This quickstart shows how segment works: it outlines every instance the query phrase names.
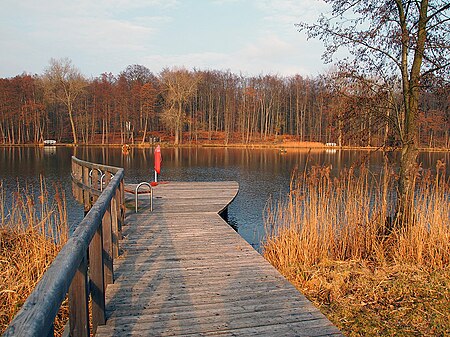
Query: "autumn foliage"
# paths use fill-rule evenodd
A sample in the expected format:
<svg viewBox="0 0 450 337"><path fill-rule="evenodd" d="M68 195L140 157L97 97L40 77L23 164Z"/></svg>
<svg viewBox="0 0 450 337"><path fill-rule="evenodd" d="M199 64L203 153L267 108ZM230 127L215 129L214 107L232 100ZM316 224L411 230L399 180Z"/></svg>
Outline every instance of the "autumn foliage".
<svg viewBox="0 0 450 337"><path fill-rule="evenodd" d="M178 136L178 143L213 142L218 134L222 145L233 143L278 142L285 138L295 142L330 142L345 146L398 146L399 135L393 122L396 108L402 101L390 91L376 86L369 79L356 84L348 80L345 73L336 72L314 78L295 76L262 75L255 77L247 77L223 71L191 71L184 69L166 69L157 77L143 66L133 65L118 75L106 73L89 80L76 77L76 96L69 102L64 102L64 98L57 86L50 86L45 74L32 76L25 74L10 78L0 79L0 144L12 144L41 143L45 139L55 139L59 142L73 143L75 133L78 144L149 143L155 136L173 143ZM419 133L422 147L449 147L449 84L434 84L424 88L421 96Z"/></svg>

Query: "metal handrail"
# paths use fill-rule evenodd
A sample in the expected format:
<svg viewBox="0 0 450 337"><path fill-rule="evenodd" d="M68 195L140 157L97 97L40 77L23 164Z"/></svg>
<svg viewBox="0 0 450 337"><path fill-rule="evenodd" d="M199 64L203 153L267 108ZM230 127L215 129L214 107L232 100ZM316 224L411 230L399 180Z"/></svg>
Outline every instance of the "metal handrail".
<svg viewBox="0 0 450 337"><path fill-rule="evenodd" d="M153 189L150 183L146 182L142 182L138 184L135 189L135 212L138 213L138 196L139 188L142 186L146 186L150 188L150 211L153 211Z"/></svg>
<svg viewBox="0 0 450 337"><path fill-rule="evenodd" d="M105 184L104 179L106 175L107 174L102 174L100 178L100 191L104 190L103 189L103 185ZM114 176L114 174L111 174L111 180Z"/></svg>

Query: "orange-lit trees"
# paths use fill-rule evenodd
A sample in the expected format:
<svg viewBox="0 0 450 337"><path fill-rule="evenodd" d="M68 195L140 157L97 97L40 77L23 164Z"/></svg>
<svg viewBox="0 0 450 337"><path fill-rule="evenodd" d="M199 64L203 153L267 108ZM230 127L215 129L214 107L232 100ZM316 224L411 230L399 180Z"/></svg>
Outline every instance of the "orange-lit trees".
<svg viewBox="0 0 450 337"><path fill-rule="evenodd" d="M150 82L143 84L140 90L140 100L141 112L143 116L143 128L142 143L144 143L146 138L149 125L150 121L155 118L155 106L158 92L154 85Z"/></svg>
<svg viewBox="0 0 450 337"><path fill-rule="evenodd" d="M38 143L43 141L47 122L47 113L43 101L43 93L38 79L26 74L9 79L0 79L0 135L3 143L15 144L30 143Z"/></svg>
<svg viewBox="0 0 450 337"><path fill-rule="evenodd" d="M123 136L122 139L133 143L136 137L141 133L143 133L143 140L145 139L148 127L148 123L150 115L147 115L143 105L142 96L146 90L142 91L142 87L146 84L151 82L154 87L158 80L148 68L142 65L135 64L127 66L125 70L120 73L118 83L118 89L120 93L120 100L121 128ZM143 99L148 101L149 97L148 95ZM149 104L145 103L147 109L149 108Z"/></svg>
<svg viewBox="0 0 450 337"><path fill-rule="evenodd" d="M182 143L182 134L184 126L186 110L189 106L189 100L193 97L196 92L198 84L201 79L200 73L190 72L185 69L181 68L179 69L166 69L161 72L161 82L165 96L165 108L162 117L167 126L173 130L175 135L174 145Z"/></svg>
<svg viewBox="0 0 450 337"><path fill-rule="evenodd" d="M66 107L68 114L74 143L78 143L77 130L75 120L75 104L84 91L88 84L87 82L79 70L72 64L71 60L66 58L57 60L52 58L48 67L45 71L43 78L43 82L48 96L53 98L62 103Z"/></svg>
<svg viewBox="0 0 450 337"><path fill-rule="evenodd" d="M89 86L91 99L91 107L90 109L92 125L91 126L93 135L98 132L101 133L101 144L107 144L110 140L110 130L112 126L114 118L115 89L116 79L114 75L110 73L103 73L99 77L94 79Z"/></svg>
<svg viewBox="0 0 450 337"><path fill-rule="evenodd" d="M47 115L43 101L43 91L37 79L29 75L24 75L15 78L19 81L21 96L21 116L25 127L24 132L23 140L27 142L32 142L36 144L44 141L44 133L47 119Z"/></svg>
<svg viewBox="0 0 450 337"><path fill-rule="evenodd" d="M3 142L4 143L12 144L16 143L15 131L17 122L14 118L17 112L16 104L17 100L15 92L12 84L9 79L0 79L0 130Z"/></svg>

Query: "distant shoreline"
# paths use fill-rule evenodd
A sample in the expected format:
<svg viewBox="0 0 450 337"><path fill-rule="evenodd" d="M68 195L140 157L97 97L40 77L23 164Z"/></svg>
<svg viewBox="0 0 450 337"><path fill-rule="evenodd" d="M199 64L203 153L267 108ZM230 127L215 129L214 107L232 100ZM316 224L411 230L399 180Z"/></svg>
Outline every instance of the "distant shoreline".
<svg viewBox="0 0 450 337"><path fill-rule="evenodd" d="M116 143L103 144L97 143L92 143L88 144L82 143L75 144L71 143L58 143L50 145L38 144L0 144L0 148L17 147L40 147L44 148L55 147L75 147L79 146L88 147L102 147L119 148L126 145L130 148L151 148L159 145L164 148L219 148L264 149L269 149L282 150L287 153L290 150L347 150L370 151L374 151L378 150L383 151L397 151L401 149L391 147L387 148L368 146L363 147L361 146L326 146L325 144L317 142L308 142L264 143L230 143L226 144L214 143L203 143L187 142L177 145L167 142L147 143L128 143L124 144ZM450 148L430 148L422 147L417 149L420 152L450 152Z"/></svg>

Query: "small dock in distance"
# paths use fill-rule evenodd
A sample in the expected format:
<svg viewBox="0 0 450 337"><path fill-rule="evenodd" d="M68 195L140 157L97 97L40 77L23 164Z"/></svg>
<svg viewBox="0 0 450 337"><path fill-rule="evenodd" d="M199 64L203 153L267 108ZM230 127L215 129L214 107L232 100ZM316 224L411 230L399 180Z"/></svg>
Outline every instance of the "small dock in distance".
<svg viewBox="0 0 450 337"><path fill-rule="evenodd" d="M106 292L106 324L98 327L96 336L305 336L341 336L339 330L274 268L219 216L236 196L239 188L236 182L171 182L153 187L153 212L150 212L148 195L139 195L139 213L128 213L122 230L123 238L120 242L121 255L114 260L114 283L109 285Z"/></svg>

